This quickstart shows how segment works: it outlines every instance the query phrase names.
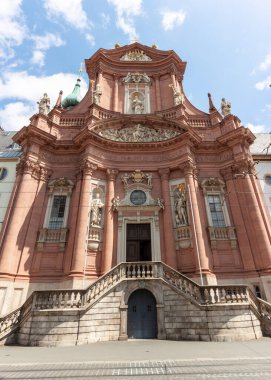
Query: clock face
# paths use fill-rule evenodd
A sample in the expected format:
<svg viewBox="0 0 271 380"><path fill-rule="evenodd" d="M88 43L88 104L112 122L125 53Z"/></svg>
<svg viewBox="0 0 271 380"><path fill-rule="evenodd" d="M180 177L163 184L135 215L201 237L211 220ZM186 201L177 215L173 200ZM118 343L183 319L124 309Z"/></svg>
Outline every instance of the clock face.
<svg viewBox="0 0 271 380"><path fill-rule="evenodd" d="M130 201L135 205L143 205L146 201L147 198L145 192L141 190L134 190L130 195Z"/></svg>

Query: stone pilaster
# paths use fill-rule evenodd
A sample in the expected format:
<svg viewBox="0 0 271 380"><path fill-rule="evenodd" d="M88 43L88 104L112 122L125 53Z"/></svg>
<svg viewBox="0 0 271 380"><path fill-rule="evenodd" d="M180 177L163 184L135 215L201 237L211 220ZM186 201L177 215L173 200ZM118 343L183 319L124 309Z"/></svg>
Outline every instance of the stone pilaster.
<svg viewBox="0 0 271 380"><path fill-rule="evenodd" d="M161 100L160 83L160 76L156 75L157 76L154 76L155 81L155 85L156 101L156 109L157 111L161 110Z"/></svg>
<svg viewBox="0 0 271 380"><path fill-rule="evenodd" d="M253 163L248 160L240 161L233 165L234 177L237 183L240 202L242 205L242 210L245 216L245 223L248 233L255 262L258 270L271 271L271 248L269 235L262 216L258 198L256 196L252 181L252 177L255 175L254 170Z"/></svg>
<svg viewBox="0 0 271 380"><path fill-rule="evenodd" d="M76 227L75 240L73 254L71 270L71 275L75 275L82 276L84 271L84 266L86 251L86 247L87 231L89 220L89 208L90 200L91 184L91 180L93 173L97 168L90 160L85 160L81 167L82 174L80 194L78 214Z"/></svg>
<svg viewBox="0 0 271 380"><path fill-rule="evenodd" d="M114 88L113 101L114 99L113 106L113 110L116 112L118 112L118 89L119 81L119 77L118 75L114 75Z"/></svg>
<svg viewBox="0 0 271 380"><path fill-rule="evenodd" d="M197 197L198 186L196 172L196 168L195 164L191 161L186 161L185 163L181 164L180 168L184 173L187 188L189 193L189 200L191 200L190 208L189 210L190 214L190 218L194 233L193 236L193 242L195 259L196 269L199 273L201 267L202 273L207 273L211 271L210 265L205 246L202 226Z"/></svg>
<svg viewBox="0 0 271 380"><path fill-rule="evenodd" d="M17 273L20 265L22 252L26 243L27 234L31 221L31 215L36 203L34 203L38 193L40 177L45 175L45 171L35 160L28 157L23 157L17 167L18 189L13 203L9 219L5 227L5 235L2 242L0 262L0 273L8 275L13 275ZM24 273L29 273L30 265L24 268Z"/></svg>
<svg viewBox="0 0 271 380"><path fill-rule="evenodd" d="M112 200L115 194L115 183L116 177L119 171L115 169L107 169L107 189L105 207L105 215L104 238L104 244L102 264L102 273L105 273L111 269L113 264L113 257L114 235L114 215L111 208L112 204Z"/></svg>
<svg viewBox="0 0 271 380"><path fill-rule="evenodd" d="M171 200L169 188L169 179L170 169L160 169L159 174L161 178L162 196L164 200L164 206L165 206L163 214L164 234L164 241L165 251L166 264L176 269L177 269L177 265L176 250L175 244L173 220L172 215Z"/></svg>
<svg viewBox="0 0 271 380"><path fill-rule="evenodd" d="M242 209L242 203L240 203L240 192L236 191L236 187L238 179L234 179L233 174L231 167L223 169L220 171L226 183L227 192L228 196L229 203L232 213L233 222L236 229L237 238L241 256L244 268L247 271L255 271L255 264L251 248L249 236L247 232L246 223L246 219L243 214Z"/></svg>

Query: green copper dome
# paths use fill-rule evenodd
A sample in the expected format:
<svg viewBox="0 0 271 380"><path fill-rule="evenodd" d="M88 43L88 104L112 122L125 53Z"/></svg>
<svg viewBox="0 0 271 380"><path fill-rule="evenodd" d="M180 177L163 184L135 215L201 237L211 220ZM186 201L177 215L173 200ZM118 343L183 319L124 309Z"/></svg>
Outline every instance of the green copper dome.
<svg viewBox="0 0 271 380"><path fill-rule="evenodd" d="M71 109L77 105L81 101L80 86L80 78L78 78L74 88L71 94L68 95L62 102L62 107L67 110Z"/></svg>

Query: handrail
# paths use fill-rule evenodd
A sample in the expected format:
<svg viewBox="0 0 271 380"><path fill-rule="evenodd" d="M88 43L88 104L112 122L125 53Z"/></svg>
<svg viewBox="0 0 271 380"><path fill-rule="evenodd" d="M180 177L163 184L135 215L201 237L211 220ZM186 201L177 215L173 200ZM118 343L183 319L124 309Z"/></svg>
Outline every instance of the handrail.
<svg viewBox="0 0 271 380"><path fill-rule="evenodd" d="M65 310L75 309L84 312L96 302L99 298L107 293L121 281L162 279L170 286L188 298L199 306L210 306L222 304L249 304L262 320L271 324L271 304L256 297L248 287L244 285L207 285L202 286L172 268L161 262L128 262L126 263L120 263L102 276L85 289L34 291L22 306L4 317L0 318L0 339L6 336L16 329L27 317L32 311L51 310Z"/></svg>

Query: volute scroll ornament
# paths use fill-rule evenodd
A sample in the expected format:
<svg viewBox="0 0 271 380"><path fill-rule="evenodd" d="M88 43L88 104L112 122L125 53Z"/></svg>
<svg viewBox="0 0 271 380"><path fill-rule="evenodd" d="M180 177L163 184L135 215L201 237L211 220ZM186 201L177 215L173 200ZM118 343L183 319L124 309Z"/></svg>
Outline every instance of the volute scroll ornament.
<svg viewBox="0 0 271 380"><path fill-rule="evenodd" d="M84 174L92 176L94 171L97 170L97 165L93 163L89 160L88 159L86 160L82 163L80 168L83 173Z"/></svg>

